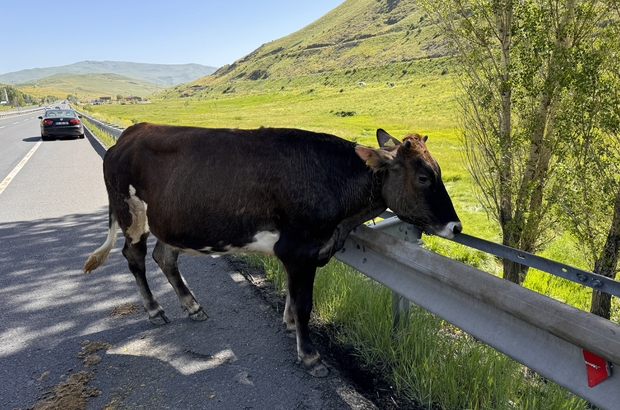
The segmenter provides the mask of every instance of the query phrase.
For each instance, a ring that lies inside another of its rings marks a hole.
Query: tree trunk
[[[616,275],[620,250],[620,186],[615,198],[614,213],[611,225],[604,248],[594,267],[594,272],[613,279]],[[608,319],[610,318],[611,298],[609,294],[594,290],[592,296],[592,302],[590,312]]]
[[[525,280],[529,267],[509,260],[504,258],[503,263],[503,278],[514,283],[521,284]]]

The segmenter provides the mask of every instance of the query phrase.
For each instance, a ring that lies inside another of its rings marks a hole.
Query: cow
[[[194,321],[206,320],[208,316],[187,286],[179,271],[177,260],[180,253],[211,255],[238,252],[258,252],[278,257],[285,267],[288,289],[283,317],[288,332],[296,335],[298,358],[310,374],[317,377],[327,376],[328,372],[310,337],[308,324],[312,308],[313,284],[317,267],[324,266],[343,245],[350,231],[359,225],[376,217],[389,208],[402,220],[424,231],[433,231],[439,236],[451,238],[461,232],[462,226],[441,178],[440,167],[428,151],[425,143],[427,138],[416,134],[407,135],[401,142],[382,129],[377,130],[378,148],[368,147],[327,134],[295,129],[261,127],[253,130],[204,128],[140,123],[127,128],[105,155],[103,163],[104,178],[109,200],[109,227],[106,242],[91,254],[84,267],[84,272],[91,272],[103,263],[114,245],[119,225],[126,240],[122,252],[137,283],[150,321],[158,326],[170,321],[150,290],[145,275],[145,260],[149,232],[158,239],[151,254],[176,292],[182,307]]]

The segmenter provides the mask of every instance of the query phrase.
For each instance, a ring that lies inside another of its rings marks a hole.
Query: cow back
[[[257,232],[299,230],[310,236],[328,238],[341,220],[367,206],[372,174],[355,152],[355,144],[334,136],[295,129],[260,128],[255,130],[213,129],[159,125],[142,123],[128,128],[114,147],[110,148],[104,160],[104,172],[108,188],[122,197],[133,187],[136,196],[148,205],[148,220],[151,231],[159,238],[172,245],[197,249],[204,246],[241,245]],[[117,200],[117,206],[125,206]]]

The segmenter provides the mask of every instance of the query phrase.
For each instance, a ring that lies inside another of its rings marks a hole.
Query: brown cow
[[[109,197],[109,230],[106,242],[91,255],[84,267],[85,272],[91,272],[105,260],[114,244],[119,225],[125,238],[123,253],[136,280],[151,322],[162,325],[169,321],[162,308],[151,293],[145,277],[145,261],[147,236],[151,233],[158,239],[152,255],[176,291],[182,306],[193,320],[206,320],[207,315],[185,284],[178,269],[177,258],[181,252],[216,254],[235,252],[258,252],[278,256],[287,271],[288,294],[283,320],[288,330],[296,332],[298,357],[312,375],[320,377],[328,374],[310,338],[308,324],[312,307],[312,291],[316,268],[325,265],[336,251],[342,247],[347,236],[354,227],[377,216],[389,207],[401,219],[423,230],[431,229],[438,235],[450,238],[461,232],[461,225],[441,178],[440,168],[426,148],[426,138],[416,134],[407,135],[402,143],[381,130],[377,131],[378,149],[364,146],[330,135],[295,129],[260,128],[255,130],[213,129],[159,125],[144,123],[127,128],[104,157],[104,178]]]

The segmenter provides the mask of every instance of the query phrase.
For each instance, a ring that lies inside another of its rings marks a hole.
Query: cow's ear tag
[[[586,366],[588,382],[588,386],[591,388],[610,377],[611,375],[611,363],[603,358],[592,353],[586,350],[583,350],[583,354]]]

